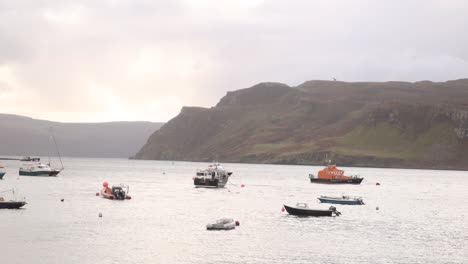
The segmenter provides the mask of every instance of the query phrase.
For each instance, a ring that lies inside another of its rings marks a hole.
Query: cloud
[[[276,81],[297,85],[307,80],[336,78],[347,81],[383,81],[392,80],[411,81],[426,80],[441,81],[466,77],[468,69],[468,38],[464,26],[468,24],[468,3],[464,1],[356,1],[206,0],[155,1],[145,0],[17,1],[0,1],[0,111],[59,121],[91,121],[136,120],[166,121],[176,115],[183,105],[212,107],[228,90],[244,88],[263,81]]]

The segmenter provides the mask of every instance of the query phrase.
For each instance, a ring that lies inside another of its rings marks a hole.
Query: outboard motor
[[[122,188],[117,186],[117,188],[115,185],[113,188],[112,186],[112,191],[115,198],[119,200],[121,200],[125,199],[125,192]]]
[[[337,209],[336,211],[336,207],[332,206],[330,206],[329,210],[330,210],[337,216],[341,215],[341,211],[340,213]]]

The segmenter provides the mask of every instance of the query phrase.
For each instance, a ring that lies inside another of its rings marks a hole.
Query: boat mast
[[[52,127],[50,127],[51,135],[52,138],[54,142],[56,149],[60,162],[62,169],[63,171],[64,167],[61,159],[61,157],[58,147],[56,140],[54,136],[54,133]]]

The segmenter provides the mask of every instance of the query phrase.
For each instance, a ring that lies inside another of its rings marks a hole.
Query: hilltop
[[[133,154],[145,143],[145,139],[155,131],[161,127],[163,123],[143,122],[118,122],[96,123],[65,123],[34,119],[22,116],[4,114],[0,114],[0,155],[23,156],[47,156],[49,151],[55,156],[55,148],[49,140],[50,136],[49,128],[52,127],[62,155],[73,157],[92,157],[125,158]]]
[[[153,134],[141,150],[134,156],[138,159],[210,161],[217,157],[220,161],[231,162],[297,164],[321,164],[327,156],[343,166],[399,167],[412,168],[468,169],[468,78],[444,82],[365,82],[309,81],[295,87],[279,83],[261,83],[249,88],[228,92],[213,108],[184,107],[178,115]]]

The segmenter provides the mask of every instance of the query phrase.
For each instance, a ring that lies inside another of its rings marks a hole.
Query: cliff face
[[[468,78],[444,83],[422,82],[349,83],[332,81],[311,81],[295,87],[277,83],[262,83],[246,89],[230,92],[214,107],[209,109],[184,107],[179,115],[170,121],[152,135],[146,144],[134,157],[140,159],[155,159],[209,161],[215,159],[232,162],[305,164],[321,164],[327,155],[339,164],[351,166],[468,169]]]

